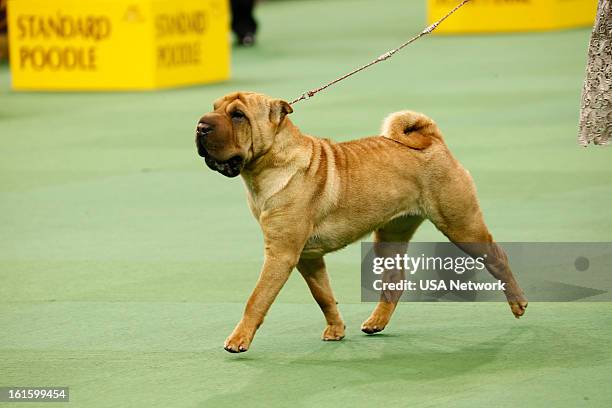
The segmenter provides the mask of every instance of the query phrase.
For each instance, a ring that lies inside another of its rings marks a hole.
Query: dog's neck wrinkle
[[[249,199],[257,211],[261,210],[267,200],[285,188],[297,173],[308,165],[308,160],[303,157],[303,146],[310,143],[291,122],[285,119],[286,123],[281,127],[269,149],[258,157],[243,171],[242,176],[249,195]]]
[[[250,173],[254,177],[266,170],[276,168],[282,168],[288,166],[294,167],[295,163],[294,159],[296,155],[307,141],[305,136],[301,134],[298,128],[294,125],[286,118],[280,126],[273,143],[265,150],[254,156],[250,163],[245,169],[245,173]]]

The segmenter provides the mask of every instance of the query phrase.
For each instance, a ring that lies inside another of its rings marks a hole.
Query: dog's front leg
[[[229,352],[235,353],[247,351],[258,327],[262,324],[265,316],[271,305],[290,275],[297,262],[298,256],[291,254],[292,255],[266,253],[264,264],[257,283],[246,305],[242,319],[237,325],[225,342],[224,348]]]
[[[345,324],[338,310],[337,303],[333,294],[323,257],[312,259],[301,259],[298,263],[297,268],[305,280],[315,300],[319,305],[327,321],[327,325],[322,334],[322,340],[327,341],[335,341],[342,340],[345,335]]]
[[[284,217],[281,223],[270,220],[262,219],[262,228],[264,232],[265,252],[265,260],[257,283],[246,305],[242,318],[225,342],[224,348],[229,352],[236,353],[247,351],[252,341],[256,331],[262,323],[270,307],[294,268],[297,264],[307,236],[307,231],[287,231],[287,225],[296,225],[295,221]]]

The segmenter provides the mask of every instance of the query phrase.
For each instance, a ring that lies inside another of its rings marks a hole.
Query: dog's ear
[[[274,100],[270,103],[270,121],[276,125],[280,125],[286,115],[292,113],[293,111],[292,107],[287,102],[283,100],[278,99]]]

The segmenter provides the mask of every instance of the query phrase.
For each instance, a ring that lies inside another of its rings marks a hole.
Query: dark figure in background
[[[7,27],[7,13],[6,15],[7,0],[0,0],[0,61],[4,60],[4,59],[8,58],[8,48]]]
[[[237,44],[241,46],[250,46],[254,45],[255,39],[255,35],[257,28],[257,23],[253,16],[253,11],[255,4],[255,0],[231,0],[232,24],[231,22],[232,29],[237,38]]]

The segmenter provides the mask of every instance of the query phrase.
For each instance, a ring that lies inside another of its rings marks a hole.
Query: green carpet
[[[504,303],[402,304],[385,334],[367,337],[358,330],[374,305],[359,303],[359,244],[327,257],[329,270],[347,325],[347,339],[337,344],[318,340],[325,321],[298,274],[291,277],[247,354],[231,355],[222,350],[223,340],[231,331],[256,280],[262,258],[260,230],[248,210],[241,181],[210,172],[197,155],[193,144],[195,122],[217,97],[233,90],[254,90],[289,99],[383,53],[424,27],[424,5],[399,1],[316,1],[266,2],[257,9],[262,31],[256,48],[233,50],[233,80],[221,84],[158,92],[130,93],[11,93],[8,67],[0,66],[0,226],[0,386],[70,386],[71,407],[331,407],[356,406],[465,407],[609,407],[612,403],[612,348],[612,308],[610,303],[531,303],[525,318],[517,322]],[[576,146],[578,110],[589,29],[541,34],[440,37],[425,38],[389,60],[295,107],[292,120],[308,133],[342,140],[376,133],[385,114],[406,108],[425,112],[437,121],[453,151],[474,176],[487,222],[498,241],[611,241],[612,163],[609,150]],[[428,223],[417,232],[416,241],[437,241],[445,239]]]

